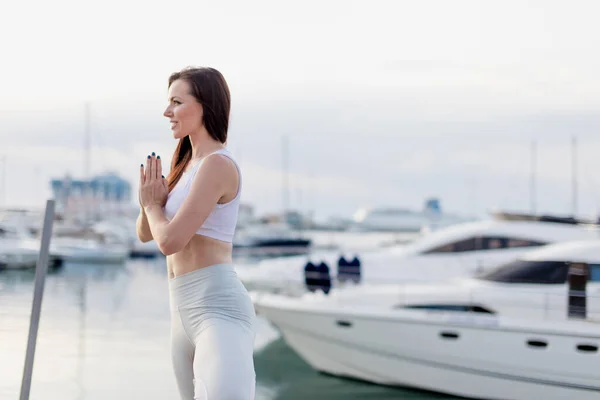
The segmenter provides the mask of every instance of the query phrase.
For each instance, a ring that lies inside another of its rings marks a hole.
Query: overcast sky
[[[282,137],[288,136],[291,207],[315,211],[318,216],[349,216],[360,207],[390,206],[420,209],[426,197],[439,196],[445,211],[482,216],[491,208],[530,211],[530,143],[537,141],[537,212],[570,213],[574,208],[571,189],[571,137],[577,136],[577,213],[590,216],[600,212],[600,25],[600,3],[593,1],[287,1],[53,1],[9,2],[0,16],[2,61],[0,65],[0,155],[6,155],[6,183],[0,201],[10,205],[42,206],[50,194],[48,180],[68,173],[82,178],[84,170],[84,102],[91,102],[92,173],[114,170],[137,187],[138,166],[152,150],[168,161],[176,144],[162,112],[166,105],[167,75],[187,65],[207,65],[219,69],[228,80],[233,98],[229,146],[242,165],[245,184],[243,198],[261,213],[282,209]]]

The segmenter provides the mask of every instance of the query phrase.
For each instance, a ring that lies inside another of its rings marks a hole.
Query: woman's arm
[[[136,232],[138,237],[141,242],[145,243],[153,240],[152,232],[151,232],[146,214],[142,203],[141,194],[141,189],[144,182],[145,178],[144,164],[140,164],[140,187],[138,195],[138,199],[140,203],[140,212],[136,222]],[[149,156],[148,162],[150,163],[151,157]]]
[[[164,255],[170,255],[176,253],[185,247],[196,232],[204,223],[220,199],[227,191],[232,184],[231,179],[232,175],[237,173],[236,167],[229,159],[217,155],[207,157],[196,174],[192,182],[189,194],[174,217],[169,221],[164,215],[162,207],[158,204],[150,204],[144,208],[153,238],[157,243],[159,248]]]
[[[137,235],[140,241],[144,243],[151,241],[153,238],[152,232],[151,232],[147,217],[143,207],[140,209],[140,213],[137,219],[136,226]]]

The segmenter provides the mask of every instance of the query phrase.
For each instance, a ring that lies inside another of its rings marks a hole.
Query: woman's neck
[[[192,160],[200,159],[212,153],[225,147],[224,144],[217,141],[210,137],[206,131],[197,135],[191,134],[189,136],[192,149]]]

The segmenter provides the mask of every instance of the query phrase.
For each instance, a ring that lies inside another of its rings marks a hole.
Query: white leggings
[[[253,400],[255,391],[255,376],[253,355],[255,311],[250,298],[245,288],[238,278],[234,268],[231,264],[217,264],[187,273],[169,280],[172,325],[171,330],[171,346],[173,366],[177,384],[182,400]]]

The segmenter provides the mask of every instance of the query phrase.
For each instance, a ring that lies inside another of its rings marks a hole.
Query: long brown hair
[[[227,137],[231,102],[229,88],[223,76],[218,70],[208,67],[189,67],[170,75],[168,82],[168,88],[177,80],[182,79],[188,82],[191,88],[191,93],[203,107],[203,123],[211,137],[221,143],[226,143]],[[192,158],[192,148],[189,136],[185,136],[179,140],[172,159],[170,172],[167,178],[169,186],[169,192],[173,189],[183,174],[185,167]]]

